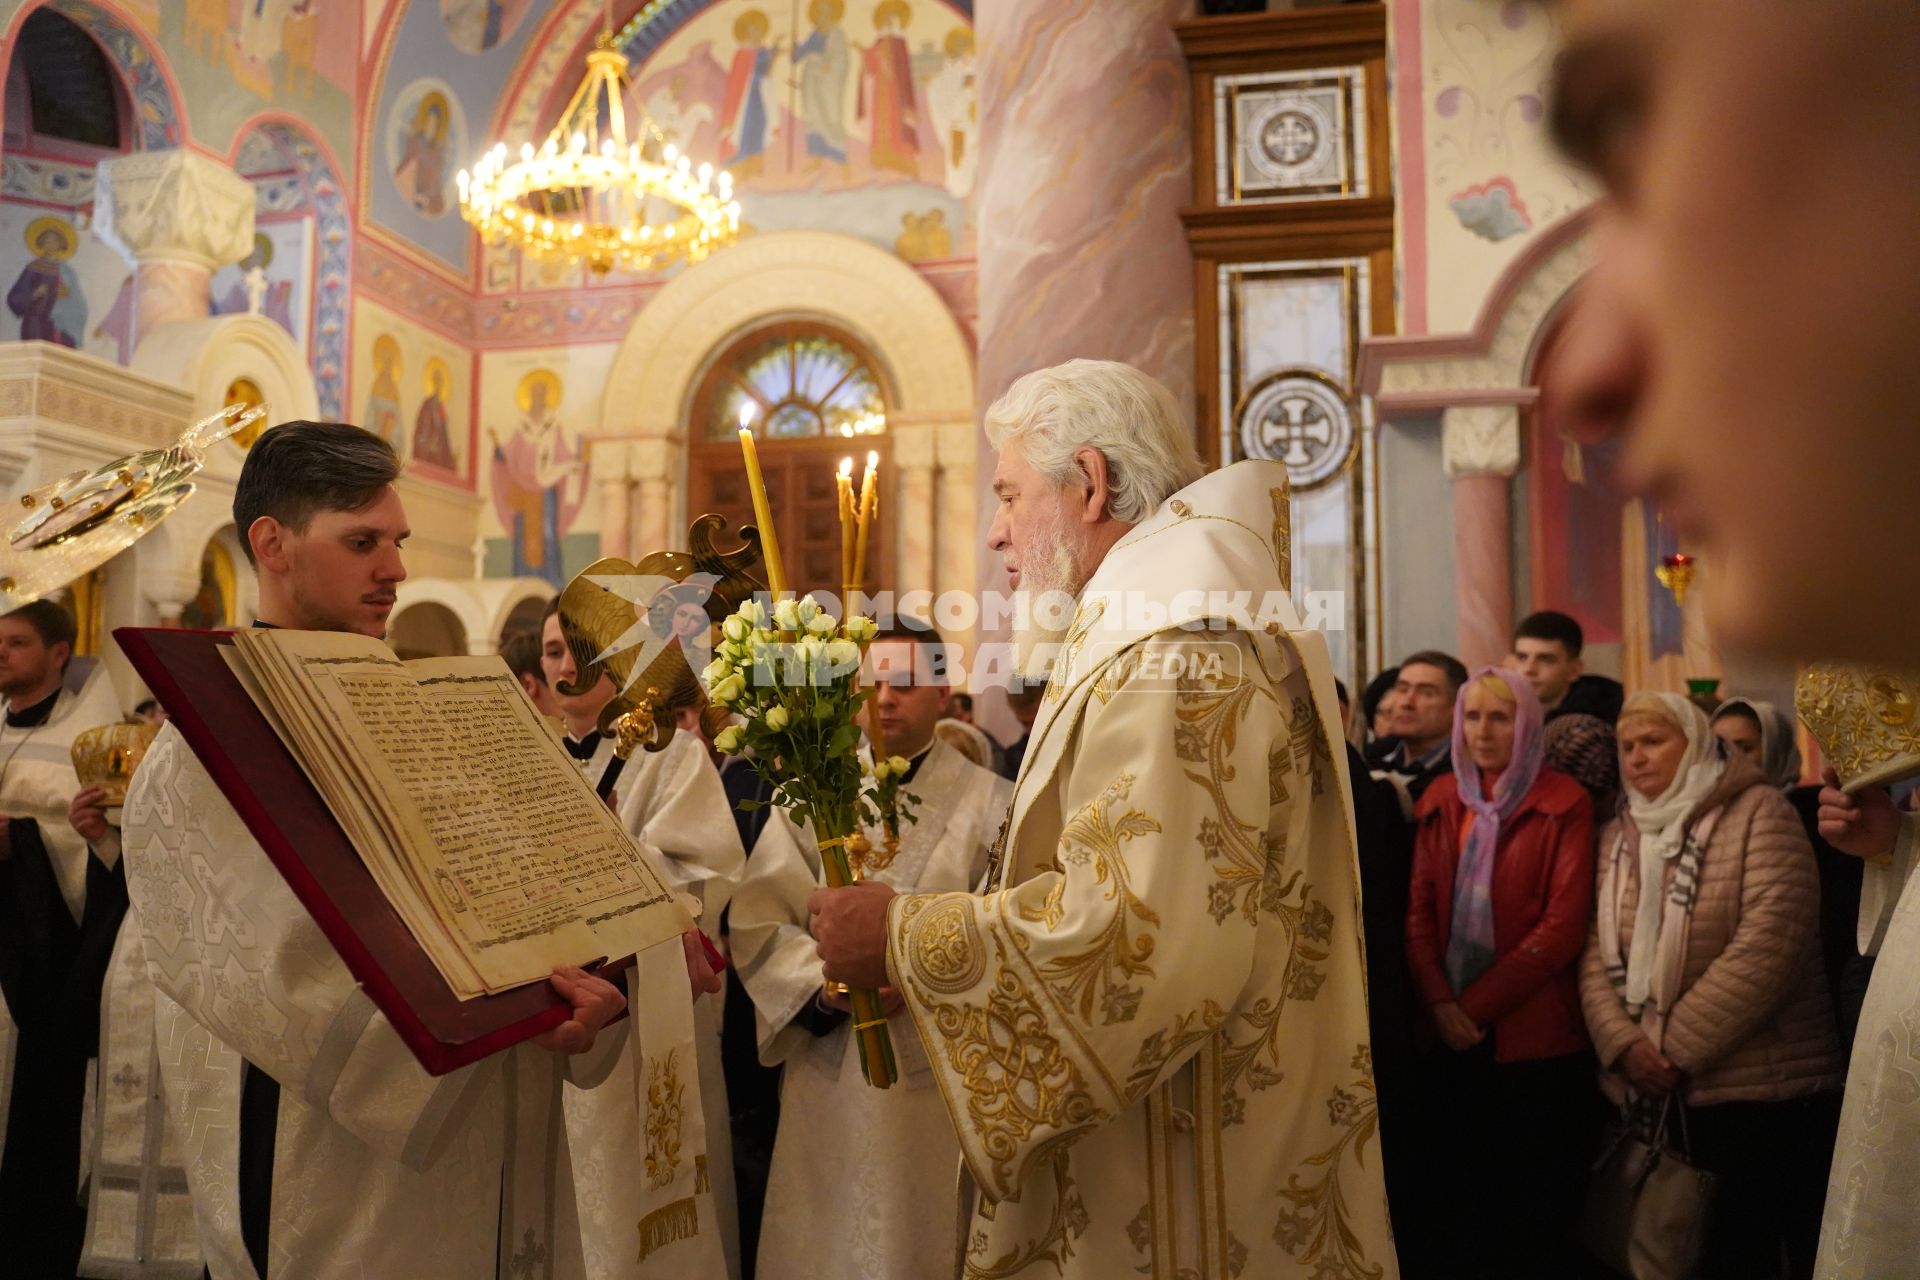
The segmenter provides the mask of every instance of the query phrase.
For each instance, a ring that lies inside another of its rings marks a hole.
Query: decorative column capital
[[[1521,433],[1517,406],[1504,404],[1449,406],[1442,415],[1442,445],[1444,470],[1450,478],[1477,475],[1511,476],[1518,470],[1521,459]]]
[[[211,272],[244,258],[253,248],[255,195],[252,184],[230,167],[197,152],[178,148],[129,154],[101,161],[97,167],[94,231],[133,262],[184,262]]]

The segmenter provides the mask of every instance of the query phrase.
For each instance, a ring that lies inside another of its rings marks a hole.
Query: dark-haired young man
[[[69,752],[79,731],[120,719],[111,683],[93,659],[71,657],[77,631],[71,614],[56,602],[41,600],[0,616],[0,694],[5,700],[4,724],[0,724],[0,1255],[0,1272],[25,1276],[73,1276],[80,1253],[85,1214],[77,1201],[87,1064],[98,1052],[100,985],[127,900],[118,866],[97,860],[65,820],[67,802],[80,789]]]
[[[156,1015],[166,1099],[183,1135],[185,1162],[209,1269],[215,1277],[407,1276],[411,1280],[466,1280],[534,1274],[567,1280],[585,1276],[558,1103],[563,1072],[588,1085],[613,1066],[621,1040],[596,1035],[625,1005],[618,987],[575,968],[556,969],[551,985],[573,1008],[569,1020],[532,1042],[439,1078],[428,1076],[362,990],[175,729],[167,728],[152,746],[133,782],[125,812],[125,865],[149,969],[158,988]],[[394,482],[401,466],[387,443],[353,425],[294,422],[267,431],[250,449],[234,495],[235,526],[259,578],[260,624],[383,636],[404,569],[400,550],[410,531]]]
[[[958,1270],[951,1227],[959,1208],[955,1171],[960,1149],[933,1077],[925,1071],[921,1040],[892,990],[882,990],[902,1079],[883,1093],[864,1083],[844,998],[824,988],[822,958],[808,930],[808,897],[823,884],[815,840],[781,811],[766,822],[733,905],[731,925],[739,972],[754,1003],[762,1060],[784,1063],[780,1111],[758,1253],[757,1280],[944,1280]],[[946,662],[951,652],[933,628],[899,624],[882,631],[870,645],[867,659],[889,758],[903,768],[903,789],[921,798],[914,822],[903,824],[893,860],[867,873],[904,893],[973,889],[1012,796],[1011,785],[937,738],[934,726],[947,713],[951,691]],[[885,832],[876,826],[865,832],[876,850],[884,848]]]
[[[1511,652],[1506,665],[1524,677],[1539,698],[1547,720],[1570,714],[1590,715],[1610,725],[1616,721],[1625,698],[1621,683],[1608,677],[1585,673],[1582,661],[1584,633],[1578,621],[1565,613],[1545,609],[1524,617],[1514,630]]]

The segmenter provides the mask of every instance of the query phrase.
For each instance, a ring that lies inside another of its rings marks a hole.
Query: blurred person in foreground
[[[1920,162],[1920,7],[1897,0],[1831,0],[1817,5],[1765,0],[1565,0],[1567,46],[1557,71],[1552,124],[1562,148],[1603,182],[1595,264],[1571,310],[1540,407],[1548,428],[1588,442],[1626,431],[1625,480],[1654,499],[1683,544],[1715,567],[1706,603],[1721,645],[1795,661],[1814,655],[1916,664],[1908,601],[1896,585],[1920,580],[1920,509],[1911,488],[1920,467],[1920,435],[1909,424],[1920,386],[1912,339],[1920,326]],[[1892,914],[1864,1006],[1828,1197],[1819,1268],[1821,1277],[1879,1277],[1910,1273],[1920,1252],[1920,1015],[1920,900]],[[1854,854],[1888,855],[1897,828],[1888,805],[1868,812],[1837,792],[1822,834]],[[1805,106],[1838,87],[1865,107],[1838,133]],[[1869,867],[1863,896],[1910,897],[1903,866]],[[1792,182],[1782,182],[1779,156],[1798,157]]]
[[[1450,772],[1435,781],[1421,801],[1406,941],[1408,963],[1439,1046],[1423,1065],[1427,1096],[1424,1182],[1443,1205],[1438,1244],[1447,1256],[1440,1273],[1523,1277],[1560,1271],[1582,1193],[1596,1130],[1589,1039],[1578,1011],[1577,964],[1587,936],[1593,891],[1593,809],[1582,786],[1544,764],[1542,708],[1527,681],[1513,671],[1488,666],[1463,685],[1455,703]]]

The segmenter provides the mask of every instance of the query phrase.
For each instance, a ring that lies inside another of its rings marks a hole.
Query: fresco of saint
[[[403,137],[401,157],[393,172],[394,181],[416,210],[426,217],[437,218],[446,212],[447,163],[449,107],[446,95],[436,89],[424,94],[415,109],[413,122]]]
[[[23,269],[7,293],[7,307],[20,321],[20,340],[43,340],[76,349],[86,326],[87,306],[77,273],[69,263],[78,248],[78,233],[68,221],[54,214],[35,219],[26,229],[24,240],[35,256]]]
[[[415,416],[412,457],[414,461],[451,471],[456,469],[445,399],[448,386],[448,373],[445,363],[438,357],[428,357],[423,374],[426,396]]]
[[[738,43],[729,72],[723,110],[723,163],[730,167],[737,181],[746,179],[762,167],[768,138],[769,116],[764,94],[774,58],[780,49],[780,42],[766,43],[771,28],[767,15],[759,9],[749,9],[737,18],[732,29]]]
[[[907,0],[881,0],[874,10],[874,23],[877,33],[873,44],[862,51],[863,69],[857,115],[867,122],[870,134],[869,153],[871,166],[877,170],[893,170],[911,177],[919,173],[919,157],[916,124],[915,84],[905,31],[912,18]]]
[[[405,438],[401,426],[403,420],[400,402],[400,380],[402,373],[402,354],[398,340],[390,334],[382,333],[375,337],[372,353],[375,372],[361,426],[378,435],[405,456]]]
[[[587,484],[587,464],[570,449],[562,435],[557,414],[563,391],[559,377],[542,367],[523,375],[515,394],[523,417],[513,434],[504,443],[489,429],[493,447],[491,478],[496,513],[509,538],[513,576],[539,577],[559,588],[565,583],[561,542],[584,502]]]

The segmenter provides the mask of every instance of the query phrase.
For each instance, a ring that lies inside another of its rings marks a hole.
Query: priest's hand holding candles
[[[863,770],[857,750],[859,710],[873,695],[859,687],[862,658],[878,629],[873,620],[851,612],[855,590],[865,577],[865,557],[877,504],[877,454],[870,454],[856,505],[851,484],[851,458],[842,463],[835,480],[841,526],[840,566],[848,604],[839,623],[812,598],[791,598],[751,425],[751,405],[741,413],[740,440],[772,604],[750,599],[724,621],[715,659],[700,676],[711,700],[741,718],[715,737],[714,748],[726,754],[745,754],[773,787],[772,802],[787,810],[796,823],[811,824],[827,885],[835,890],[855,883],[848,846],[868,823],[898,824],[898,788],[884,787],[891,766],[882,743],[875,741],[873,771]],[[848,992],[864,1075],[874,1087],[887,1088],[898,1075],[878,987],[886,982],[883,975]]]

